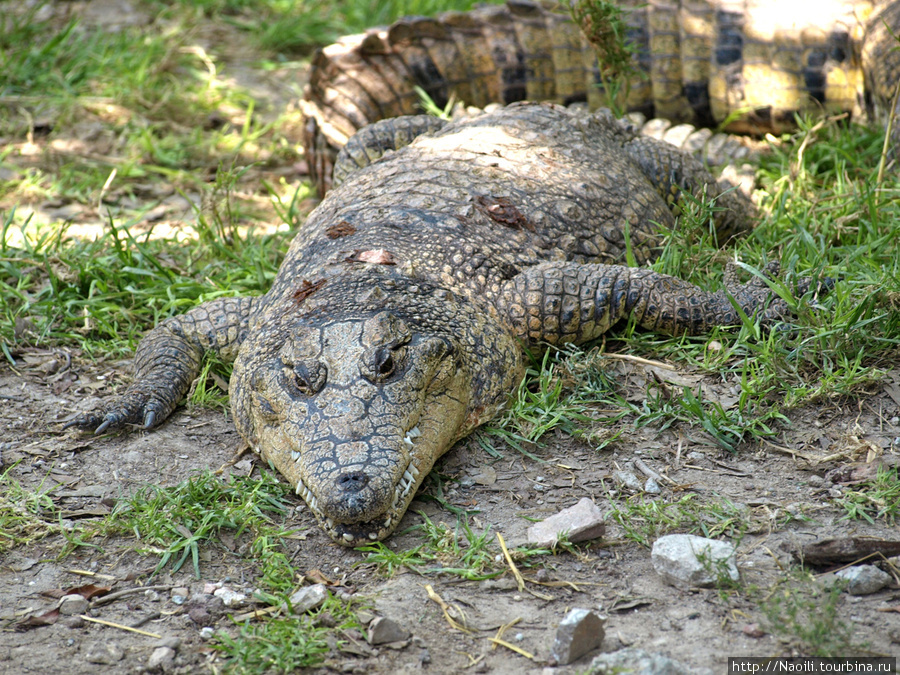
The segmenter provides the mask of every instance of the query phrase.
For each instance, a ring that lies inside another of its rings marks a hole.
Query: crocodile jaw
[[[320,506],[320,501],[302,478],[296,483],[296,492],[306,503],[316,518],[321,528],[336,542],[345,546],[358,546],[382,540],[392,534],[408,508],[424,478],[430,469],[422,471],[417,466],[414,456],[405,467],[399,481],[394,488],[389,508],[379,516],[367,521],[347,522],[337,521],[325,513]],[[411,450],[414,444],[414,438],[422,435],[417,426],[405,434],[403,441]]]

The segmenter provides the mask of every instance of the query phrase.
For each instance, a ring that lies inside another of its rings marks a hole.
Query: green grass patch
[[[24,487],[10,475],[17,465],[12,465],[0,474],[0,555],[13,549],[41,539],[55,532],[60,532],[58,511],[49,494],[41,490],[42,484],[33,490]]]
[[[892,526],[896,523],[900,508],[900,475],[897,468],[889,468],[879,467],[875,479],[866,483],[846,489],[842,496],[836,500],[837,505],[846,511],[845,519],[864,519],[873,525],[876,519],[883,519]]]
[[[649,548],[654,540],[663,535],[678,532],[685,532],[711,538],[724,536],[738,541],[751,527],[751,514],[748,507],[737,505],[725,498],[700,498],[694,494],[688,494],[671,501],[638,497],[619,503],[614,502],[608,517],[621,526],[627,539]]]
[[[806,572],[795,571],[780,580],[767,596],[760,601],[760,607],[768,622],[771,631],[796,648],[802,655],[825,657],[846,657],[854,654],[865,655],[864,649],[853,642],[853,627],[846,619],[846,610],[842,604],[842,584],[822,585]]]
[[[288,507],[286,500],[292,488],[272,474],[266,472],[258,479],[230,476],[225,480],[209,472],[202,472],[172,487],[149,485],[140,489],[133,497],[120,501],[112,513],[93,529],[94,535],[133,535],[141,552],[160,556],[156,572],[170,565],[174,572],[189,562],[199,579],[201,550],[214,544],[220,533],[226,530],[236,539],[244,535],[250,538],[251,548],[262,566],[262,577],[280,581],[273,589],[284,591],[286,557],[270,554],[281,541],[293,534],[274,523],[274,518],[285,514]]]
[[[498,577],[508,570],[495,534],[488,527],[479,532],[473,529],[464,516],[458,517],[456,527],[451,527],[443,523],[436,523],[420,512],[424,522],[409,529],[421,534],[424,542],[412,549],[395,550],[387,544],[380,542],[356,548],[368,555],[360,564],[373,565],[379,573],[389,577],[405,568],[420,574],[445,574],[472,581],[477,581]],[[550,550],[520,547],[509,550],[513,559],[529,567],[532,557],[550,554]]]

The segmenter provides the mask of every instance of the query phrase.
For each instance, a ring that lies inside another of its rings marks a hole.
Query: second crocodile
[[[654,258],[683,189],[715,200],[720,241],[749,227],[748,204],[735,192],[724,192],[697,161],[664,143],[631,135],[607,114],[580,115],[553,104],[518,104],[472,119],[446,124],[354,171],[314,211],[293,242],[270,291],[262,297],[216,299],[160,324],[144,338],[136,352],[134,384],[100,410],[82,415],[69,424],[99,431],[135,423],[149,428],[163,422],[185,394],[207,349],[235,361],[231,384],[232,413],[240,434],[296,488],[329,536],[343,545],[358,545],[387,537],[398,525],[421,482],[441,455],[481,424],[497,416],[524,375],[524,347],[538,352],[548,344],[588,343],[626,317],[649,330],[694,334],[741,322],[736,307],[763,321],[777,320],[788,308],[759,277],[741,285],[727,272],[725,289],[711,294],[681,280],[642,268],[617,265],[629,249],[639,263]],[[388,121],[391,140],[405,127],[414,135],[423,129],[417,117]],[[366,142],[377,146],[380,133],[369,133]]]

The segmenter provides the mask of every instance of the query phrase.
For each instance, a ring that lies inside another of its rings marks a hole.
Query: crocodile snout
[[[343,473],[336,478],[336,484],[339,490],[348,493],[356,493],[362,490],[369,482],[369,477],[364,471],[352,471]]]

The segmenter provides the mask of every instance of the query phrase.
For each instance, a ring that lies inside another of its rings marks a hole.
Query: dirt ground
[[[576,556],[566,553],[548,559],[544,579],[572,582],[567,588],[527,585],[545,597],[519,591],[510,575],[486,583],[404,573],[387,580],[360,562],[364,555],[332,544],[297,498],[291,524],[304,538],[290,542],[289,554],[297,571],[316,569],[343,582],[344,591],[373,599],[376,613],[392,618],[416,636],[401,649],[363,647],[361,656],[336,651],[327,666],[342,672],[542,672],[559,622],[572,607],[600,610],[609,616],[604,652],[629,646],[662,653],[684,663],[693,672],[724,672],[727,656],[789,654],[792,647],[767,631],[759,608],[736,594],[724,600],[716,590],[681,591],[663,583],[652,567],[648,549],[625,541],[616,523],[609,523],[606,538]],[[834,466],[898,451],[899,429],[886,422],[897,415],[900,371],[894,371],[865,397],[788,412],[793,424],[778,441],[808,459],[796,458],[769,447],[743,448],[735,455],[720,452],[690,430],[625,430],[620,440],[601,452],[574,440],[555,436],[536,451],[541,463],[511,453],[493,462],[473,440],[462,442],[443,461],[439,470],[457,482],[448,495],[451,503],[481,510],[472,524],[500,532],[511,546],[524,542],[527,517],[543,518],[586,497],[608,511],[611,495],[625,496],[610,474],[635,456],[692,493],[726,498],[749,509],[755,525],[739,544],[738,561],[744,583],[766,588],[791,564],[790,550],[803,543],[839,535],[895,537],[897,530],[881,522],[847,521],[830,502],[836,488],[825,477]],[[60,430],[60,421],[106,394],[108,378],[125,364],[105,363],[99,370],[74,353],[36,351],[19,355],[19,366],[0,365],[0,441],[4,467],[17,463],[11,474],[26,486],[48,491],[70,522],[106,512],[114,499],[147,484],[172,485],[199,469],[216,469],[232,459],[240,438],[221,413],[181,409],[157,431],[94,437]],[[121,590],[146,583],[146,572],[156,559],[137,555],[118,542],[105,542],[102,551],[85,546],[58,563],[54,559],[62,540],[54,536],[8,555],[0,571],[0,672],[141,673],[159,640],[68,617],[52,625],[17,633],[12,626],[27,613],[50,609],[55,601],[40,593],[92,582]],[[151,613],[159,616],[142,625],[143,631],[180,638],[175,672],[199,672],[217,661],[184,607],[170,599],[169,587],[186,587],[194,597],[210,582],[223,582],[238,591],[254,588],[253,561],[236,557],[224,546],[214,546],[198,580],[188,570],[156,577],[151,583],[164,586],[153,599],[139,593],[89,611],[97,619],[128,625]],[[900,591],[896,586],[865,597],[844,596],[839,612],[854,629],[854,641],[875,654],[896,654],[900,644]],[[445,601],[463,607],[474,630],[470,635],[450,629],[438,606],[429,600],[424,586],[429,583]],[[416,500],[399,529],[421,522],[420,510],[436,522],[455,523],[455,517],[429,501]],[[535,656],[534,662],[488,642],[501,625],[521,619],[504,637]],[[624,386],[643,385],[643,367],[611,362]],[[114,642],[125,656],[108,666],[86,660]],[[390,547],[401,549],[422,543],[416,533],[392,537]],[[591,656],[553,672],[585,672]],[[230,620],[223,616],[213,627],[235,630]],[[831,455],[840,459],[816,465],[811,459]],[[789,513],[808,517],[782,525]],[[760,623],[762,635],[746,628]],[[245,462],[232,470],[254,470]]]
[[[610,521],[603,541],[546,559],[546,572],[525,576],[570,585],[528,585],[520,592],[510,574],[493,581],[470,582],[447,576],[401,573],[388,580],[362,561],[364,554],[336,546],[317,526],[297,497],[290,524],[301,536],[287,544],[296,571],[317,570],[343,583],[339,592],[371,599],[375,613],[394,619],[414,636],[397,648],[360,644],[330,653],[323,669],[332,672],[394,673],[400,672],[583,673],[597,651],[573,664],[548,671],[547,661],[558,623],[572,607],[594,609],[609,617],[603,651],[632,647],[666,655],[683,663],[692,672],[724,672],[728,656],[792,654],[797,648],[770,629],[759,607],[739,593],[721,595],[716,589],[683,591],[665,584],[652,568],[649,549],[625,540],[621,528]],[[663,498],[685,494],[725,498],[746,509],[754,526],[739,543],[737,559],[744,584],[766,589],[783,577],[798,545],[829,537],[868,536],[897,539],[897,529],[882,521],[846,520],[833,500],[845,489],[830,471],[836,467],[900,454],[900,392],[900,370],[894,369],[864,395],[784,412],[791,421],[774,443],[740,448],[733,454],[719,451],[699,429],[625,428],[620,438],[601,451],[572,438],[551,435],[534,452],[539,462],[510,451],[495,461],[472,439],[459,443],[438,467],[450,480],[449,502],[480,511],[471,524],[501,533],[510,547],[524,542],[528,519],[542,519],[588,496],[605,512],[633,492],[615,482],[612,473],[636,457],[671,480],[663,484]],[[0,467],[27,488],[47,492],[62,511],[64,527],[107,513],[116,499],[148,484],[175,485],[199,469],[220,469],[242,444],[228,417],[217,411],[180,409],[158,430],[95,437],[61,429],[63,420],[94,405],[130,374],[127,362],[92,363],[75,349],[32,350],[15,353],[16,367],[0,358]],[[58,561],[63,535],[54,535],[9,553],[0,563],[0,673],[144,673],[160,639],[72,616],[28,631],[15,630],[22,618],[51,609],[57,601],[41,593],[91,583],[122,590],[141,586],[158,559],[133,552],[133,541],[103,541],[103,548],[85,547]],[[242,592],[254,589],[259,570],[224,544],[213,546],[197,580],[189,567],[153,578],[154,589],[90,608],[86,616],[178,640],[172,673],[219,672],[224,664],[188,614],[189,601],[217,582]],[[900,586],[896,584],[870,596],[841,596],[839,618],[853,627],[853,642],[875,656],[900,653]],[[644,366],[609,361],[619,383],[633,401],[645,395],[648,374]],[[455,525],[456,517],[433,502],[416,499],[397,531],[422,522],[421,511],[435,522]],[[473,629],[471,634],[453,630],[425,590],[427,583],[447,602],[463,608]],[[501,626],[519,619],[503,638],[535,656],[532,660],[489,642]],[[388,544],[397,551],[422,543],[416,533],[394,536]],[[258,472],[258,465],[243,459],[227,471]],[[235,624],[224,614],[212,626],[235,634]],[[187,588],[188,604],[172,597],[172,589]],[[254,92],[259,97],[279,90],[277,84]],[[681,377],[701,377],[678,366]]]

